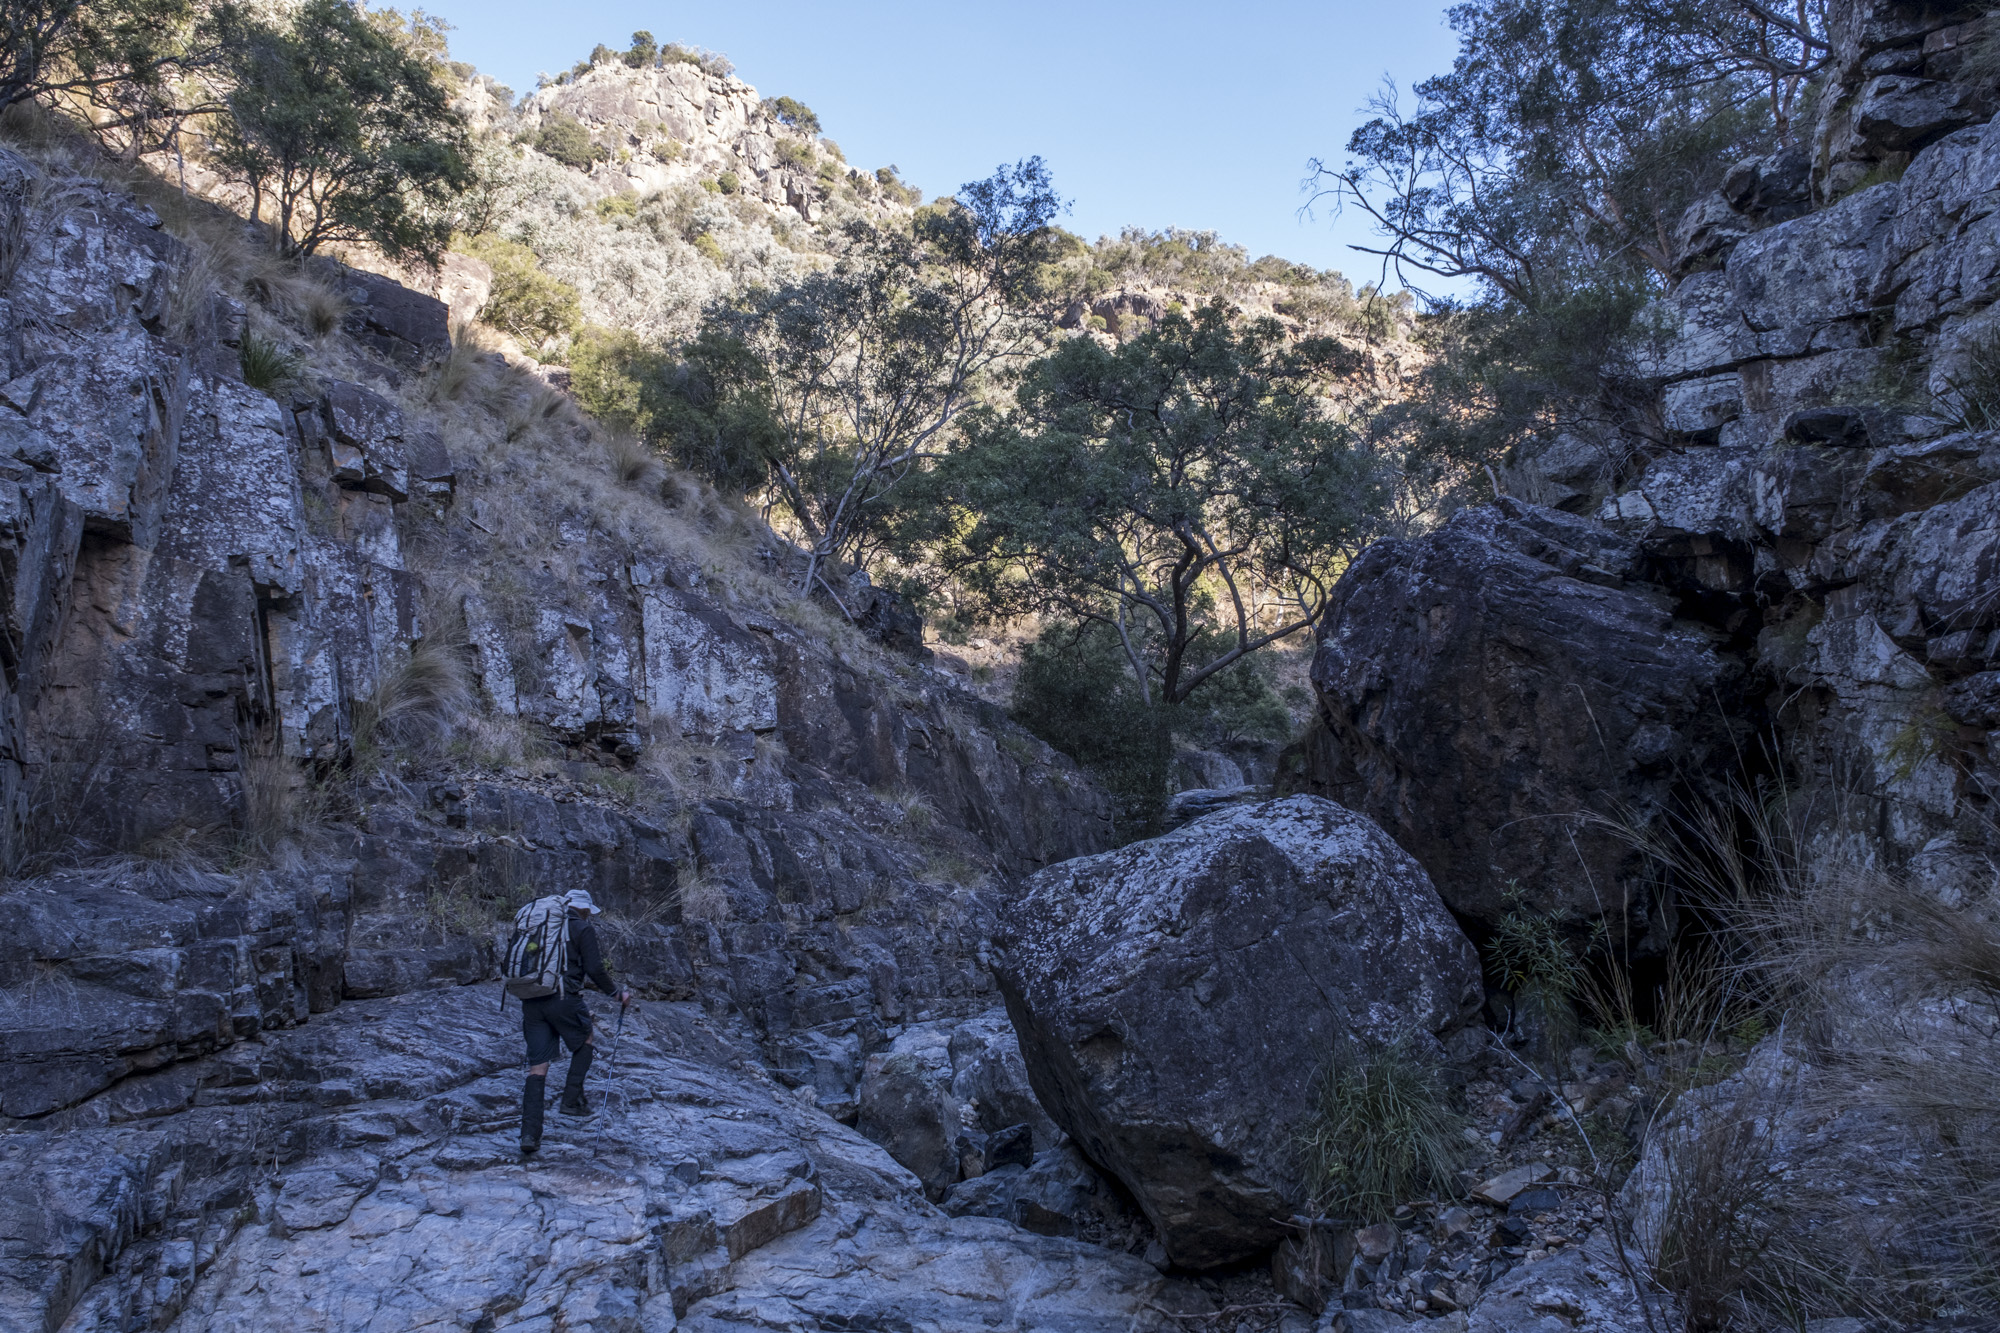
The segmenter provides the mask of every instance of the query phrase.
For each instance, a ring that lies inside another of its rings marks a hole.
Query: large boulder
[[[1637,940],[1653,914],[1641,894],[1636,850],[1604,817],[1644,828],[1663,816],[1684,773],[1706,771],[1736,753],[1724,723],[1744,675],[1715,630],[1678,617],[1674,598],[1646,582],[1644,554],[1636,543],[1580,518],[1503,498],[1497,506],[1465,510],[1424,539],[1379,542],[1355,561],[1337,587],[1322,625],[1312,673],[1332,739],[1319,789],[1376,820],[1428,869],[1453,911],[1497,923],[1515,892],[1535,906],[1579,918],[1608,916]]]
[[[1158,839],[1059,864],[1035,876],[1011,910],[999,976],[1035,1092],[1056,1122],[1133,1194],[1175,1263],[1196,1269],[1240,1261],[1278,1243],[1299,1200],[1294,1135],[1323,1062],[1356,1044],[1451,1035],[1476,1011],[1482,996],[1478,958],[1418,864],[1369,820],[1322,798],[1297,796],[1217,813]]]

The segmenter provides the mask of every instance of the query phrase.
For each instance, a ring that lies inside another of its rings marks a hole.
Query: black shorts
[[[583,996],[569,995],[523,1000],[522,1005],[522,1023],[530,1066],[548,1063],[559,1053],[559,1042],[574,1052],[582,1047],[592,1034],[592,1019]]]

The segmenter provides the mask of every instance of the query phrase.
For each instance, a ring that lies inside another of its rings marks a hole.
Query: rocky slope
[[[1793,1231],[1882,1290],[1877,1253],[1913,1271],[1960,1247],[1922,1173],[1965,1146],[1875,1096],[1897,1070],[1850,1071],[1891,1043],[1933,1071],[1995,1070],[1990,976],[1976,951],[1897,971],[1914,946],[1989,939],[2000,852],[1993,821],[2000,656],[2000,437],[1969,398],[1999,295],[2000,132],[1949,83],[1970,12],[1860,0],[1836,7],[1839,60],[1813,158],[1747,164],[1685,224],[1687,271],[1664,301],[1654,420],[1515,459],[1496,504],[1362,554],[1342,579],[1313,667],[1324,724],[1292,780],[1324,795],[1219,811],[1159,841],[1110,853],[1107,804],[1082,773],[926,664],[907,610],[857,580],[858,630],[790,594],[788,548],[748,513],[605,442],[551,383],[458,329],[440,301],[357,270],[264,265],[234,223],[60,144],[0,149],[0,201],[23,222],[0,289],[0,788],[8,877],[0,888],[0,1329],[505,1328],[1012,1328],[1631,1329],[1680,1319],[1646,1278],[1693,1162],[1751,1124],[1760,1179],[1811,1179]],[[1915,894],[1878,913],[1841,879],[1839,903],[1899,952],[1823,955],[1810,1019],[1744,1052],[1757,1035],[1543,1052],[1539,1071],[1473,1021],[1481,980],[1470,940],[1525,903],[1580,927],[1609,918],[1638,957],[1664,953],[1685,907],[1635,852],[1721,775],[1779,790],[1803,853]],[[890,207],[801,168],[747,85],[684,64],[596,70],[539,92],[510,127],[562,112],[619,148],[586,173],[509,146],[508,217],[608,320],[669,332],[726,284],[790,270],[838,209]],[[1305,1216],[1288,1138],[1329,1042],[1394,1034],[1434,1043],[1471,1114],[1463,1200],[1416,1198],[1368,1228]],[[574,887],[605,903],[613,959],[644,997],[603,1066],[604,1111],[525,1165],[512,1150],[519,1041],[490,986],[494,928],[526,894]],[[1116,337],[1221,280],[1154,255],[1065,317],[1087,336]],[[1643,1161],[1621,1199],[1593,1144],[1617,1137]],[[1658,1088],[1735,1065],[1723,1082],[1656,1116]],[[1276,308],[1301,288],[1265,273],[1236,286]],[[1262,1258],[1273,1267],[1197,1279],[1178,1269]],[[722,266],[697,244],[732,227]],[[1968,1310],[1928,1291],[1924,1316]]]
[[[558,393],[472,344],[452,345],[440,303],[365,273],[242,276],[226,225],[161,218],[71,149],[0,150],[0,174],[29,236],[4,298],[7,652],[4,771],[10,879],[1,895],[5,1150],[17,1164],[4,1210],[8,1328],[265,1327],[272,1301],[336,1327],[391,1326],[446,1306],[481,1326],[555,1318],[561,1327],[672,1328],[675,1310],[723,1327],[778,1286],[801,1300],[797,1264],[818,1272],[826,1306],[927,1308],[950,1286],[970,1321],[1131,1319],[1158,1293],[1155,1270],[998,1222],[942,1220],[912,1177],[853,1131],[867,1058],[914,1021],[952,1026],[998,1004],[983,952],[994,901],[1020,873],[1104,844],[1105,803],[1077,770],[924,667],[789,599],[778,544],[752,520],[645,467],[629,478]],[[487,987],[495,926],[525,894],[587,886],[611,909],[613,958],[649,1000],[625,1038],[614,1129],[559,1166],[566,1204],[520,1227],[536,1185],[504,1154],[518,1040]],[[242,344],[280,331],[311,353],[272,393],[242,382]],[[356,1246],[385,1285],[329,1297],[313,1277]],[[851,1158],[854,1213],[825,1202]],[[883,599],[871,623],[907,641],[907,622]],[[1008,1079],[967,1068],[967,1099]],[[815,1228],[799,1250],[761,1251],[796,1228]]]

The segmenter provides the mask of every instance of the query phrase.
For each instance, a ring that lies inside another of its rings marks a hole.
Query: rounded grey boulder
[[[1370,820],[1320,797],[1296,796],[1219,812],[1160,838],[1054,866],[1036,875],[1010,911],[1000,980],[1035,1092],[1057,1123],[1134,1195],[1177,1265],[1200,1269],[1243,1260],[1275,1245],[1299,1200],[1294,1135],[1322,1063],[1351,1044],[1433,1039],[1465,1025],[1483,998],[1478,957],[1419,865]]]

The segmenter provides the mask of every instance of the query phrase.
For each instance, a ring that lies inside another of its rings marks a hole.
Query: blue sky
[[[1225,4],[1118,4],[1029,0],[974,6],[889,0],[843,5],[774,0],[686,8],[617,0],[437,0],[423,8],[453,24],[452,52],[524,93],[539,71],[557,72],[585,56],[598,41],[622,49],[634,29],[723,52],[764,96],[790,95],[810,105],[851,162],[870,168],[892,163],[929,196],[948,192],[1008,161],[1039,152],[1074,209],[1064,224],[1091,238],[1129,224],[1213,229],[1256,255],[1271,253],[1373,281],[1379,262],[1345,248],[1369,235],[1357,216],[1300,218],[1305,161],[1316,155],[1337,159],[1386,73],[1404,88],[1449,66],[1455,46],[1440,3],[1266,0]]]

